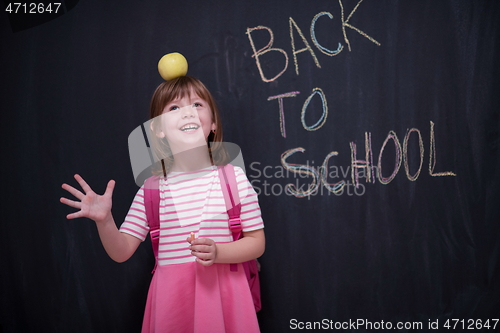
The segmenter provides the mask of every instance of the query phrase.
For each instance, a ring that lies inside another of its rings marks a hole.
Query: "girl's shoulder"
[[[234,168],[236,174],[239,175],[246,175],[244,170],[239,166],[235,165],[233,165],[233,169]]]
[[[244,180],[248,180],[246,173],[242,167],[236,165],[232,165],[233,167],[237,182],[240,182]]]

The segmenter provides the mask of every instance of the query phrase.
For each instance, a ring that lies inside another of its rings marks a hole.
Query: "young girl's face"
[[[193,92],[191,94],[173,100],[167,104],[163,110],[161,117],[161,136],[165,137],[173,151],[177,151],[189,149],[206,144],[209,135],[211,131],[217,129],[213,121],[212,112],[208,103]]]

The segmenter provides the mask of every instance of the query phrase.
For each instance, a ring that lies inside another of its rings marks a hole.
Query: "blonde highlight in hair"
[[[212,120],[216,126],[215,132],[210,132],[207,140],[207,144],[212,164],[215,165],[223,165],[227,164],[229,158],[223,144],[223,133],[220,115],[214,99],[209,91],[202,82],[193,77],[187,76],[183,76],[162,83],[156,89],[152,97],[150,105],[150,120],[161,116],[166,105],[172,101],[179,98],[188,97],[192,94],[196,94],[208,104],[212,113]],[[166,175],[170,170],[173,164],[173,157],[167,140],[154,135],[161,132],[160,124],[153,120],[151,124],[154,136],[152,143],[153,151],[157,159],[162,161],[162,164],[158,163],[151,169],[154,175]]]

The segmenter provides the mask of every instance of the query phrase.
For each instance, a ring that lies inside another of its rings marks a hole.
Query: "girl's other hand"
[[[99,223],[111,218],[112,195],[115,184],[114,180],[109,181],[105,192],[103,195],[99,195],[94,192],[89,185],[85,182],[81,176],[75,174],[75,178],[81,187],[84,193],[67,184],[63,184],[61,187],[78,199],[77,201],[70,200],[62,197],[59,202],[78,209],[80,210],[78,211],[67,215],[67,219],[73,219],[82,217],[86,217],[93,220],[97,223]]]
[[[216,243],[212,239],[208,238],[198,238],[191,241],[191,237],[188,237],[187,240],[191,245],[190,246],[191,254],[195,256],[197,262],[205,266],[211,266],[215,262],[217,255],[217,250]]]

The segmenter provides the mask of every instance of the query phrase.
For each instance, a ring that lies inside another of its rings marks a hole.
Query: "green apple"
[[[167,81],[181,76],[186,76],[188,68],[188,64],[186,58],[181,54],[177,52],[173,52],[175,53],[170,53],[163,56],[158,63],[158,70],[162,78]]]

